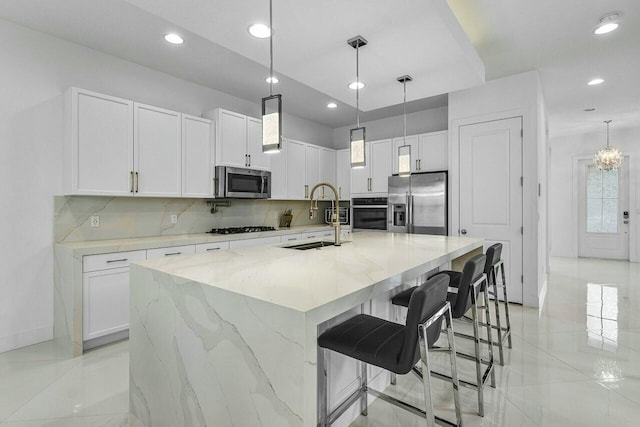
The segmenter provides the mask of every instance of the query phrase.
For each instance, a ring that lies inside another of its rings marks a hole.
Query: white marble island
[[[337,247],[300,251],[277,246],[248,248],[140,262],[131,266],[130,361],[130,403],[132,413],[147,426],[316,426],[317,369],[316,364],[318,326],[329,320],[433,269],[481,247],[483,240],[467,238],[364,232],[353,234],[352,241]]]

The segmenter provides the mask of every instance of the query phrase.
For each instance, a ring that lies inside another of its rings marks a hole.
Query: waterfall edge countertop
[[[475,238],[370,232],[357,232],[339,247],[329,246],[320,249],[300,250],[285,248],[288,244],[235,249],[213,253],[182,256],[169,259],[157,259],[137,262],[137,264],[165,273],[302,312],[307,312],[382,281],[391,280],[403,283],[402,276],[430,261],[434,268],[482,246],[484,240]]]
[[[357,232],[340,247],[331,246],[303,251],[284,248],[280,245],[233,249],[212,253],[179,256],[132,263],[130,271],[130,412],[145,426],[212,426],[317,427],[318,376],[317,339],[319,334],[338,320],[368,307],[387,306],[390,294],[411,284],[417,278],[438,267],[482,249],[483,239],[372,232]],[[359,374],[352,364],[333,357],[329,371],[330,384],[354,384]],[[372,375],[370,386],[384,388],[387,375]],[[342,400],[348,391],[332,390],[330,401]]]

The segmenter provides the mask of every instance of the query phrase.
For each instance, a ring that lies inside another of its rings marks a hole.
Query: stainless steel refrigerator
[[[447,185],[447,172],[441,172],[412,174],[408,177],[392,176],[388,177],[388,213],[387,218],[388,224],[387,231],[421,234],[448,235],[448,217],[447,208],[448,204]]]

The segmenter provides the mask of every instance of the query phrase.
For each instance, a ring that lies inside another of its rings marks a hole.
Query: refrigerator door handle
[[[407,194],[407,215],[407,220],[406,225],[407,229],[407,233],[413,233],[413,197],[408,191]]]

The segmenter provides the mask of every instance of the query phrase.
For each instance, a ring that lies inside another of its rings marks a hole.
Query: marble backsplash
[[[213,228],[239,226],[260,225],[278,227],[281,216],[285,210],[291,209],[293,215],[292,226],[324,223],[324,208],[329,207],[329,202],[319,202],[319,213],[313,221],[308,219],[309,202],[302,200],[295,201],[273,200],[249,200],[231,199],[229,207],[217,207],[217,213],[211,214],[211,206],[204,199],[101,197],[97,196],[56,196],[54,202],[54,237],[56,243],[82,241],[199,233],[203,233]],[[90,216],[99,216],[100,226],[91,228]],[[177,215],[177,224],[171,224],[171,215]]]

